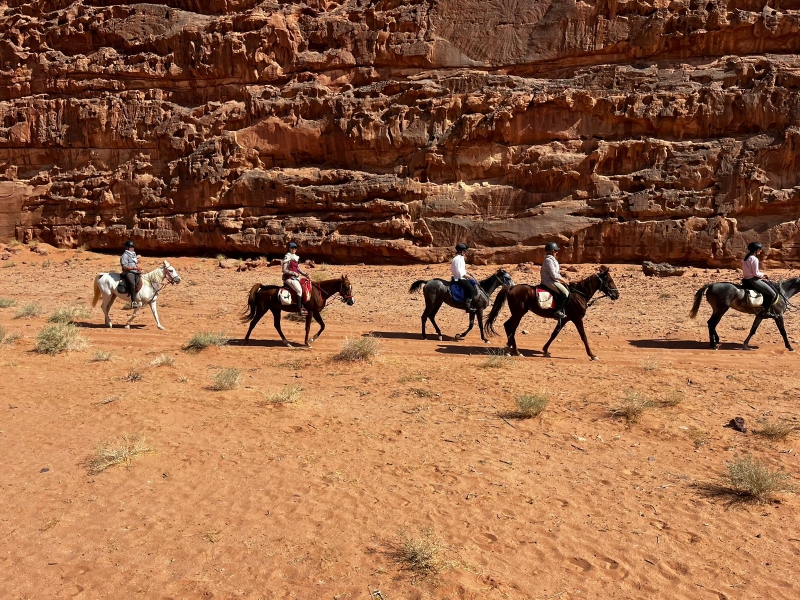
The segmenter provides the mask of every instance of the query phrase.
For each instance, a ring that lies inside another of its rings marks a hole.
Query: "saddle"
[[[745,289],[745,297],[747,305],[751,307],[759,307],[763,306],[763,295],[754,291],[754,290]]]
[[[465,297],[463,289],[459,283],[455,281],[451,281],[449,288],[450,293],[454,301],[458,303],[465,301]],[[477,282],[473,279],[469,281],[478,292],[478,287]]]
[[[547,288],[540,286],[536,286],[535,289],[537,301],[540,308],[544,310],[551,309],[555,308],[555,300],[552,292]]]
[[[127,280],[121,276],[120,280],[117,287],[117,293],[123,295],[130,295]],[[136,290],[137,294],[141,289],[143,285],[143,279],[141,274],[137,274],[135,279],[136,283]]]
[[[297,305],[297,294],[289,287],[285,285],[279,289],[278,294],[280,302],[284,305]],[[311,299],[312,284],[311,280],[304,278],[300,278],[301,289],[303,290],[303,303],[307,302]]]

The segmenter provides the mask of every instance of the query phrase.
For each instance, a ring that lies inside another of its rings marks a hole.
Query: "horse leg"
[[[428,317],[428,307],[426,304],[426,307],[423,312],[421,318],[422,339],[425,340],[426,338],[426,325]]]
[[[114,302],[116,297],[113,293],[102,301],[101,307],[104,313],[105,319],[105,323],[107,327],[112,328],[113,326],[109,314],[110,309]]]
[[[542,352],[545,357],[550,357],[549,348],[552,343],[556,338],[567,322],[567,320],[559,319],[556,326],[553,331],[548,341],[543,348]]]
[[[309,337],[312,317],[312,310],[307,310],[306,320],[305,325],[305,340],[304,345],[310,348]]]
[[[478,309],[477,313],[477,317],[480,334],[483,341],[488,344],[490,342],[485,335],[484,327],[483,314],[483,309]]]
[[[262,317],[267,313],[266,309],[264,309],[259,305],[257,305],[256,312],[253,318],[250,323],[250,325],[244,339],[244,343],[247,344],[249,341],[250,336],[253,330]]]
[[[165,330],[165,327],[161,323],[159,319],[157,311],[156,300],[154,299],[150,304],[151,312],[152,312],[159,330]]]
[[[281,312],[280,308],[272,308],[273,315],[274,319],[274,326],[276,330],[279,334],[284,344],[288,347],[292,347],[292,344],[287,340],[282,331],[281,326]]]
[[[312,312],[313,316],[315,320],[319,323],[320,327],[319,331],[311,338],[310,342],[312,343],[317,340],[325,329],[325,324],[321,316],[321,313],[317,312]]]
[[[519,356],[520,354],[516,344],[515,335],[516,330],[521,320],[522,316],[517,316],[512,313],[512,316],[506,321],[505,321],[503,326],[507,336],[507,347],[513,356]]]
[[[139,309],[138,307],[133,309],[133,313],[129,319],[126,323],[125,328],[130,330],[130,326],[138,314]]]
[[[749,334],[744,342],[742,350],[750,350],[749,343],[751,339],[754,335],[763,320],[763,317],[761,313],[758,313],[755,318]]]
[[[435,317],[438,311],[441,306],[441,303],[437,303],[439,304],[434,305],[432,309],[429,314],[429,318],[436,331],[439,341],[442,341],[442,333],[438,325],[435,320]]]
[[[469,314],[469,325],[466,331],[455,336],[455,341],[459,341],[468,335],[469,332],[473,329],[475,320],[475,312]]]
[[[775,322],[783,338],[786,347],[790,352],[794,351],[788,339],[785,328],[783,315],[781,314],[780,316],[775,318]]]
[[[710,347],[715,350],[719,349],[720,339],[717,333],[716,328],[724,314],[728,311],[729,307],[722,307],[721,312],[716,312],[716,307],[714,307],[714,311],[707,322],[709,331]]]
[[[573,321],[585,346],[586,352],[592,361],[599,360],[599,358],[595,355],[592,352],[589,345],[582,319],[577,320]]]

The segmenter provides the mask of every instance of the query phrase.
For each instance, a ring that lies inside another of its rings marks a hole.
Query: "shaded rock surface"
[[[77,0],[6,1],[0,9],[0,237],[38,238],[55,245],[117,250],[130,237],[142,251],[279,254],[289,238],[302,242],[302,256],[337,262],[441,261],[458,241],[470,242],[475,263],[542,261],[545,241],[559,241],[561,262],[654,260],[714,265],[736,264],[749,241],[760,239],[768,248],[766,264],[797,261],[800,173],[800,1],[725,0],[697,1],[410,0],[344,1],[173,0],[148,3]]]
[[[642,270],[645,275],[650,276],[664,277],[677,276],[682,276],[686,270],[685,268],[675,267],[667,263],[660,263],[656,264],[649,261],[644,261],[642,265]]]

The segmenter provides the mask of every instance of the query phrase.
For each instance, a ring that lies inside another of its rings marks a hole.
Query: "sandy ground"
[[[635,266],[615,265],[611,270],[621,291],[620,301],[601,300],[589,310],[587,330],[601,361],[589,362],[573,326],[559,336],[549,360],[537,355],[553,324],[527,315],[517,340],[527,356],[490,367],[476,328],[464,342],[419,340],[422,298],[406,293],[412,280],[447,275],[447,267],[318,267],[333,276],[348,271],[355,284],[356,306],[336,302],[323,314],[329,327],[312,349],[280,347],[270,319],[258,324],[251,347],[238,345],[246,330],[237,319],[253,282],[278,282],[277,267],[242,273],[219,269],[211,259],[174,258],[184,282],[161,293],[159,312],[167,331],[158,331],[148,310],[131,330],[103,328],[99,307],[79,325],[91,344],[86,350],[51,356],[34,353],[35,336],[57,306],[91,302],[93,275],[115,267],[116,257],[54,250],[45,257],[24,249],[0,267],[0,298],[16,299],[17,306],[0,310],[0,325],[21,338],[0,348],[0,598],[405,598],[692,598],[798,598],[798,498],[790,492],[765,505],[735,504],[707,494],[697,485],[719,480],[728,462],[747,453],[798,478],[796,437],[777,443],[722,427],[735,415],[756,426],[763,417],[797,420],[798,356],[786,351],[772,322],[754,338],[755,352],[738,351],[752,318],[730,313],[719,326],[723,350],[707,350],[706,303],[697,321],[687,319],[693,292],[706,282],[736,279],[736,272],[694,269],[680,279],[648,279]],[[92,476],[85,465],[98,446],[138,431],[157,452]],[[442,542],[440,573],[425,576],[403,568],[393,553],[404,534],[415,539],[428,529]],[[631,427],[608,414],[632,390],[655,401],[680,392],[685,399],[677,407],[650,409]],[[331,360],[346,339],[373,333],[380,336],[381,355],[370,363],[345,364]],[[500,418],[523,392],[547,394],[551,402],[539,418],[525,420]],[[190,354],[181,349],[195,332],[226,330],[233,345]],[[221,392],[209,388],[219,367],[239,367],[245,376],[239,389]],[[444,306],[439,321],[448,336],[462,330],[466,315]],[[302,387],[298,402],[275,406],[266,399],[289,384]],[[35,302],[45,310],[40,318],[14,319],[19,306]],[[284,330],[293,341],[302,341],[302,324],[285,321]],[[174,358],[174,366],[150,366],[161,353]],[[111,314],[117,324],[129,315],[118,301]],[[536,277],[508,267],[518,284]],[[110,362],[91,362],[98,350],[113,353]],[[786,318],[791,339],[798,335],[796,316]],[[587,276],[596,267],[582,264],[576,276]],[[140,382],[124,380],[130,371],[141,373]],[[490,348],[502,348],[505,338],[493,338]],[[145,268],[155,268],[158,259],[143,258]],[[494,267],[472,269],[487,276]]]

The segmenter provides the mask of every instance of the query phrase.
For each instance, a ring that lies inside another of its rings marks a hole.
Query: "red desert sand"
[[[645,278],[638,265],[611,265],[622,298],[599,301],[588,310],[587,332],[600,361],[590,363],[572,324],[555,341],[550,360],[538,354],[555,323],[528,315],[517,335],[523,358],[500,357],[504,336],[481,344],[477,328],[462,342],[419,339],[423,297],[407,293],[413,280],[448,275],[448,265],[389,267],[317,266],[315,277],[349,273],[355,286],[355,306],[334,302],[322,313],[328,327],[313,349],[281,347],[269,315],[256,327],[249,347],[240,342],[247,328],[238,321],[252,283],[279,283],[278,267],[242,272],[220,269],[212,259],[169,258],[184,280],[159,295],[159,312],[166,331],[158,331],[146,307],[131,330],[105,328],[99,307],[75,319],[86,348],[54,355],[35,352],[37,336],[57,307],[91,304],[93,275],[117,267],[116,256],[53,250],[45,258],[25,248],[0,268],[0,297],[17,303],[0,310],[6,340],[0,345],[0,541],[0,598],[438,598],[584,599],[589,598],[797,598],[800,545],[796,495],[779,491],[760,504],[729,493],[724,477],[731,462],[748,458],[797,479],[797,435],[773,439],[758,434],[767,422],[797,425],[798,355],[786,352],[774,323],[764,322],[749,353],[739,350],[753,318],[730,311],[719,326],[722,350],[708,350],[705,302],[696,321],[687,318],[695,290],[710,281],[736,281],[736,271],[691,269],[680,279]],[[358,363],[333,360],[345,341],[377,337],[378,355]],[[231,342],[192,353],[183,349],[195,333],[224,332]],[[447,337],[465,329],[467,315],[445,306],[437,318]],[[549,401],[539,416],[521,419],[515,399],[524,394]],[[303,324],[284,318],[284,331],[293,342],[302,342]],[[538,276],[507,266],[517,283],[536,283]],[[619,412],[628,402],[644,409],[630,424]],[[118,299],[110,314],[117,326],[130,316]],[[40,316],[15,318],[28,303],[42,307]],[[737,415],[745,419],[747,434],[724,426]],[[786,317],[791,341],[800,335],[796,316]],[[579,265],[573,280],[591,274],[597,265]],[[496,267],[473,267],[475,274],[487,277]],[[143,267],[153,269],[159,259],[144,257]],[[773,278],[790,276],[789,271],[771,270]]]

